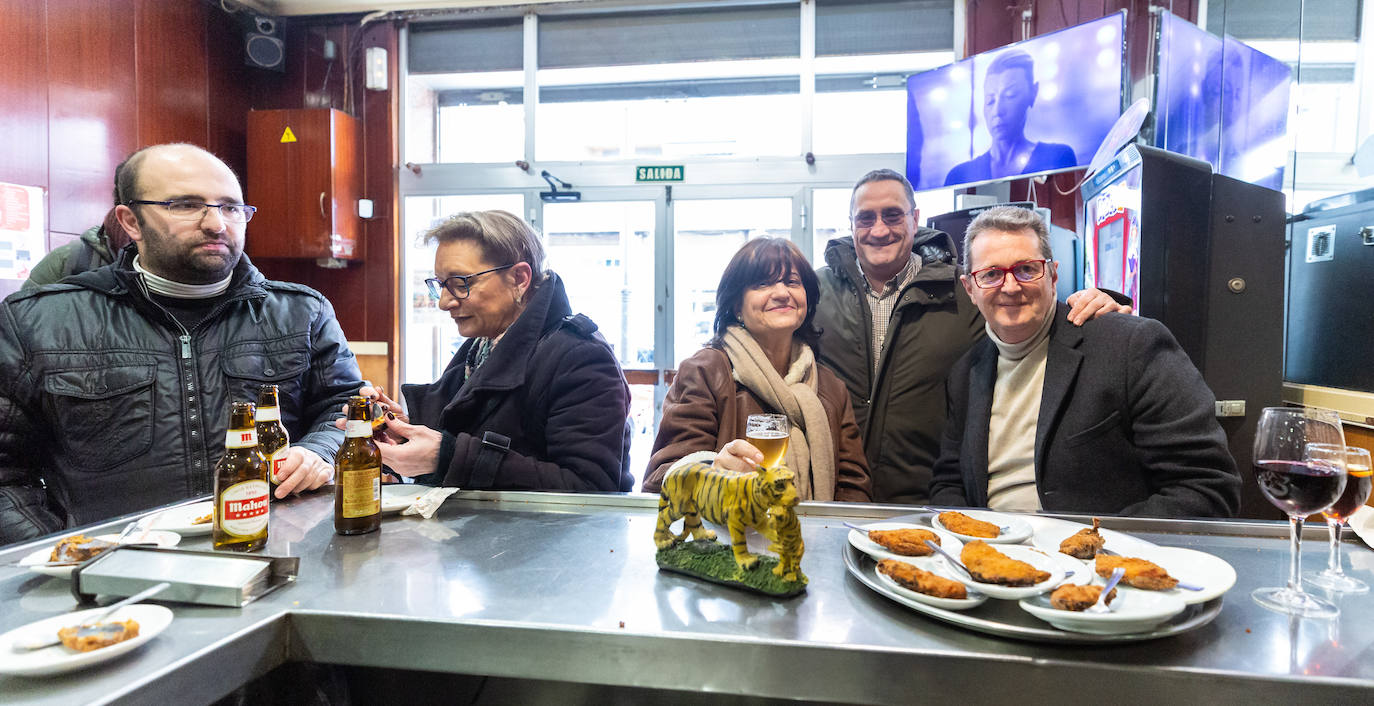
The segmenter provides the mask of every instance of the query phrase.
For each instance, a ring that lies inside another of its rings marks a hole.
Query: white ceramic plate
[[[1012,545],[1003,545],[995,548],[1000,552],[1013,559],[1026,562],[1037,568],[1050,574],[1049,578],[1031,586],[1015,587],[974,581],[955,568],[946,566],[945,572],[968,587],[993,598],[1015,600],[1030,597],[1052,589],[1064,581],[1069,570],[1066,559],[1076,565],[1077,561],[1065,555],[1052,555],[1032,547]],[[1074,580],[1084,581],[1075,568]]]
[[[151,527],[155,529],[175,532],[184,536],[191,536],[211,533],[213,528],[213,516],[210,522],[198,524],[193,524],[194,520],[212,513],[214,508],[214,501],[205,501],[176,507],[160,512],[154,517]]]
[[[19,561],[21,565],[28,566],[30,571],[53,577],[68,579],[75,566],[39,566],[47,562],[57,542],[55,541],[31,553]],[[160,547],[172,547],[177,545],[181,538],[177,533],[163,530],[150,530],[139,543],[155,543]],[[114,542],[118,538],[118,534],[98,535],[94,538],[110,542]],[[131,543],[127,537],[125,543]]]
[[[422,485],[393,483],[395,484],[382,484],[381,489],[381,513],[399,513],[408,507],[416,500],[430,490],[431,486]]]
[[[1034,524],[1034,533],[1031,541],[1033,545],[1049,552],[1058,553],[1060,545],[1064,539],[1084,529],[1088,529],[1092,526],[1048,517],[1036,517]],[[1098,531],[1105,540],[1105,549],[1127,556],[1139,556],[1144,552],[1157,548],[1159,546],[1124,533],[1104,528]]]
[[[1358,509],[1348,520],[1348,525],[1369,547],[1374,548],[1374,508],[1367,506]]]
[[[950,532],[964,541],[976,540],[980,539],[990,544],[1018,544],[1032,536],[1033,532],[1031,525],[1024,519],[1016,515],[988,511],[963,509],[957,511],[974,519],[994,524],[1006,528],[997,538],[980,538],[953,532],[940,523],[938,514],[931,516],[931,523],[933,527]]]
[[[33,632],[46,636],[55,634],[60,628],[79,623],[88,616],[104,609],[98,608],[55,616],[14,629],[0,636],[0,653],[5,656],[0,662],[0,674],[35,676],[58,674],[84,668],[110,660],[136,649],[163,631],[173,619],[172,611],[160,605],[138,604],[119,609],[110,619],[115,620],[135,619],[139,624],[139,635],[131,639],[87,652],[77,652],[60,645],[29,651],[15,651],[12,642]]]
[[[1233,567],[1223,559],[1204,552],[1183,548],[1158,546],[1138,554],[1130,554],[1158,564],[1180,581],[1203,587],[1200,592],[1176,588],[1166,591],[1147,591],[1126,587],[1128,591],[1178,596],[1185,604],[1202,603],[1222,595],[1236,583],[1237,575]]]
[[[908,529],[921,529],[934,532],[940,539],[941,547],[957,556],[962,549],[962,542],[954,535],[946,531],[917,524],[901,522],[875,522],[864,525],[865,531],[850,529],[848,538],[851,545],[878,561],[887,558],[907,562],[928,571],[935,567],[943,568],[944,564],[935,554],[924,556],[908,556],[895,553],[870,540],[866,531],[875,530]]]
[[[1060,629],[1073,632],[1104,635],[1126,634],[1149,631],[1183,611],[1187,604],[1179,597],[1166,593],[1120,589],[1111,604],[1112,611],[1108,613],[1092,613],[1057,609],[1051,606],[1048,593],[1023,599],[1018,603],[1022,609]]]
[[[982,604],[987,600],[987,596],[976,591],[968,590],[966,599],[956,599],[935,597],[905,588],[889,576],[881,572],[875,564],[873,570],[877,580],[905,602],[913,601],[950,610],[966,610]],[[948,574],[948,567],[941,562],[935,569],[927,569],[934,573],[950,579],[958,580]]]

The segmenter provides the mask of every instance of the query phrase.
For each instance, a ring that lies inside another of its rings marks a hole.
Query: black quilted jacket
[[[260,383],[279,385],[282,416],[294,443],[332,460],[343,436],[332,424],[347,397],[361,386],[360,372],[327,299],[305,286],[266,280],[245,256],[234,271],[229,297],[204,321],[188,332],[145,295],[140,276],[132,270],[132,246],[119,262],[34,291],[15,293],[0,303],[0,545],[211,492],[213,467],[223,452],[230,401],[254,401]]]

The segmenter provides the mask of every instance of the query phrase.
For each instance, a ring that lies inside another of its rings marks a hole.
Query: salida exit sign
[[[636,182],[680,182],[684,180],[685,168],[681,165],[672,165],[668,166],[636,166]]]

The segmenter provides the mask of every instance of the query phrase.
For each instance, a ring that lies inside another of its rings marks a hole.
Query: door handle
[[[325,203],[327,192],[322,191],[319,196],[319,209],[322,219],[328,220],[328,216],[325,209]]]

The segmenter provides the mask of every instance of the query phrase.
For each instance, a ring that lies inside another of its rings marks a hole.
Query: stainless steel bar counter
[[[332,530],[332,498],[328,491],[273,505],[267,554],[300,556],[299,580],[240,609],[172,605],[176,618],[165,632],[130,654],[89,670],[48,678],[0,677],[0,704],[207,703],[289,661],[423,670],[562,682],[837,702],[902,704],[937,698],[965,702],[1067,703],[1205,701],[1224,703],[1370,703],[1374,698],[1374,603],[1369,594],[1336,598],[1343,612],[1336,621],[1296,620],[1257,607],[1247,595],[1255,586],[1281,584],[1288,566],[1284,523],[1105,520],[1104,525],[1161,544],[1209,551],[1232,564],[1240,575],[1215,621],[1190,632],[1154,641],[1105,646],[1061,646],[989,636],[933,620],[890,601],[848,574],[841,556],[848,543],[840,520],[907,515],[911,507],[802,504],[808,591],[796,599],[776,601],[657,570],[652,541],[657,497],[528,493],[458,493],[430,520],[389,515],[378,534],[338,537]],[[0,632],[73,609],[69,582],[9,565],[45,542],[0,550]],[[1374,582],[1374,551],[1353,542],[1345,546],[1353,575]],[[1324,533],[1307,532],[1303,564],[1316,568],[1325,560]],[[208,537],[187,538],[181,547],[208,549]]]

